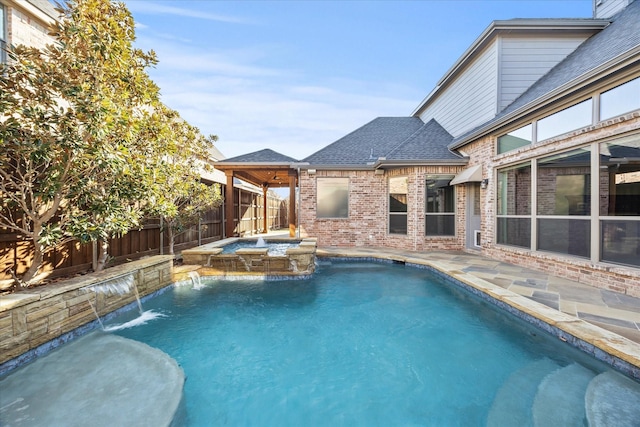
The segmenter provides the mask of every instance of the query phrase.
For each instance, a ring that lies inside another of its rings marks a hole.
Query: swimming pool
[[[178,361],[186,373],[185,398],[188,425],[386,425],[531,425],[553,421],[553,425],[583,425],[586,418],[596,419],[612,398],[605,385],[618,381],[632,389],[638,384],[611,371],[609,367],[440,279],[427,271],[406,266],[366,262],[323,261],[313,279],[301,281],[208,281],[203,289],[195,290],[189,286],[177,287],[147,302],[144,307],[166,315],[147,324],[115,333],[159,348]],[[626,407],[639,404],[616,396],[615,412],[625,415]],[[126,316],[113,320],[118,324],[127,320]]]

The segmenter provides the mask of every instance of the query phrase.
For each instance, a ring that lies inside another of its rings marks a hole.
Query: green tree
[[[145,107],[157,103],[158,90],[145,71],[156,63],[155,54],[132,48],[135,37],[133,18],[124,4],[103,0],[70,0],[58,9],[62,16],[52,33],[57,41],[42,50],[21,46],[14,47],[9,52],[10,64],[0,69],[0,196],[2,203],[0,226],[19,232],[34,243],[33,263],[21,279],[26,286],[33,282],[42,264],[45,250],[77,236],[86,241],[117,232],[123,232],[137,223],[141,208],[130,203],[138,190],[131,185],[146,172],[136,163],[140,140],[137,136],[146,117]]]
[[[156,128],[158,148],[155,152],[153,181],[149,184],[154,188],[149,192],[150,213],[160,216],[168,235],[170,255],[174,253],[175,238],[195,224],[204,212],[223,203],[219,184],[208,184],[201,182],[201,173],[211,169],[208,151],[218,139],[213,135],[206,138],[198,130],[181,119],[177,112],[162,106],[156,112],[158,121],[161,125],[161,129]]]

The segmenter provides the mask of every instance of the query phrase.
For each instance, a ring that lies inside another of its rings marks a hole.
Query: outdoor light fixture
[[[311,175],[315,175],[316,173],[316,169],[308,169],[308,174]]]
[[[486,189],[488,185],[489,180],[487,179],[483,179],[481,182],[481,189]]]

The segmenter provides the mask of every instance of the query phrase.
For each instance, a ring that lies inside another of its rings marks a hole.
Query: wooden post
[[[225,190],[225,197],[224,201],[225,207],[225,238],[234,237],[234,202],[233,171],[227,171],[225,172],[227,179]]]
[[[289,233],[290,237],[295,237],[296,231],[296,217],[295,219],[296,211],[296,190],[296,180],[295,171],[289,170],[289,187],[290,191],[289,198]]]
[[[268,203],[267,199],[268,187],[269,186],[265,185],[263,187],[263,233],[267,233],[268,231]]]

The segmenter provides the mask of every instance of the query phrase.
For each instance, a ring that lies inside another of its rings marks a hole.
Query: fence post
[[[201,223],[201,219],[199,216],[198,221],[198,246],[201,246],[202,244],[202,230]]]
[[[160,236],[159,234],[160,248],[160,255],[163,255],[164,253],[163,231],[163,219],[164,218],[160,217],[160,225],[159,230]]]

